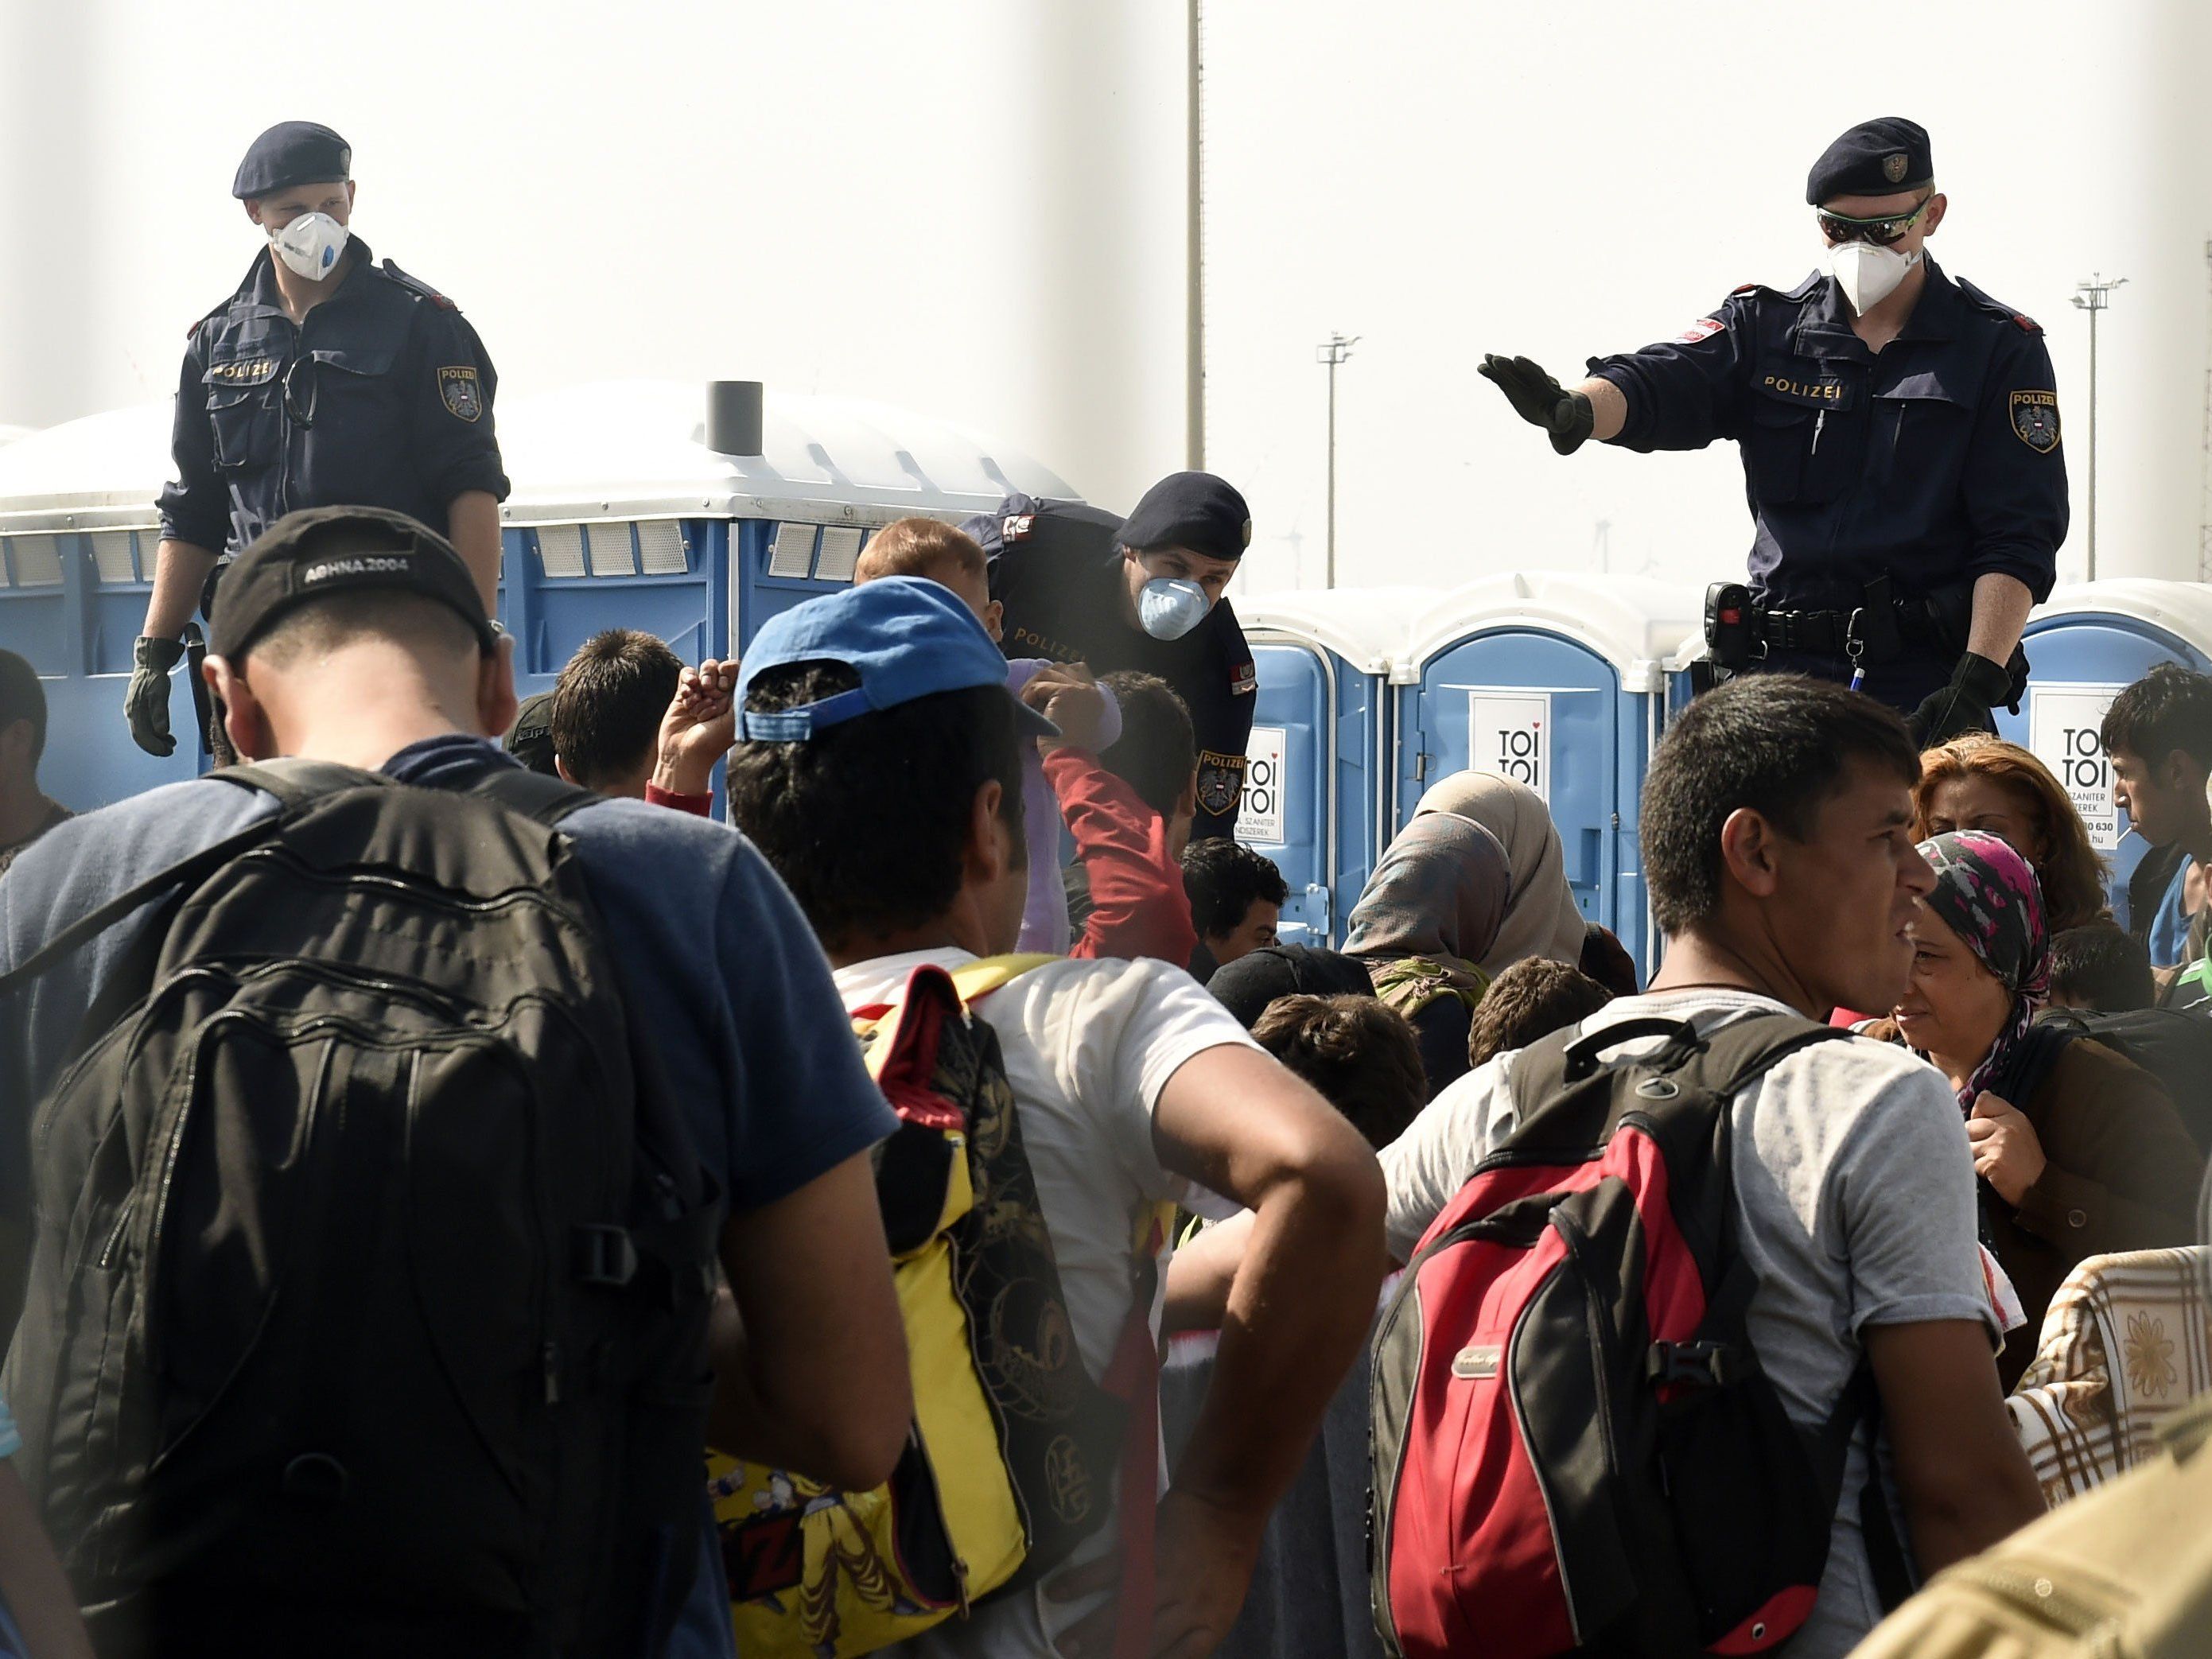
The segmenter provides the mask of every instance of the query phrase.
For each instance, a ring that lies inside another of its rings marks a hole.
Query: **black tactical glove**
[[[1478,372],[1498,385],[1515,410],[1525,420],[1547,431],[1555,451],[1563,456],[1572,453],[1593,432],[1594,413],[1590,399],[1580,392],[1569,392],[1531,359],[1487,355]]]
[[[1971,651],[1961,653],[1949,683],[1924,700],[1907,720],[1914,737],[1923,749],[1936,747],[1966,732],[1994,730],[1991,715],[1994,707],[2009,701],[2013,677],[2008,668]]]
[[[134,645],[134,666],[126,694],[125,714],[133,739],[142,750],[161,757],[173,754],[176,745],[169,728],[170,673],[186,651],[180,641],[140,636]]]

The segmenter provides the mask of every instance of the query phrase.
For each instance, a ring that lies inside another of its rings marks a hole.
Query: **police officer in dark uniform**
[[[1170,475],[1148,491],[1125,522],[1096,507],[1010,495],[998,514],[965,526],[992,556],[990,592],[1003,606],[1003,646],[1010,659],[1033,656],[1085,664],[1097,674],[1133,670],[1157,675],[1173,687],[1189,706],[1199,751],[1194,839],[1232,835],[1240,804],[1256,687],[1255,659],[1224,592],[1251,538],[1250,514],[1241,493],[1212,474],[1191,471]]]
[[[507,492],[491,417],[495,374],[477,336],[447,298],[372,252],[348,228],[355,197],[349,146],[331,130],[312,123],[284,122],[258,137],[239,167],[232,191],[269,240],[235,292],[190,330],[172,435],[176,477],[161,494],[161,530],[155,576],[125,702],[131,733],[141,747],[161,756],[174,751],[168,720],[170,673],[186,648],[180,641],[196,601],[207,612],[218,554],[240,548],[292,509],[345,504],[393,508],[445,532],[475,575],[488,611],[495,611],[500,552],[499,502]]]
[[[1908,714],[1926,744],[1989,726],[1994,706],[2017,703],[2027,671],[2019,637],[2032,605],[2048,596],[2069,514],[2055,380],[2039,326],[1968,283],[1948,278],[1924,252],[1948,207],[1935,185],[1929,135],[1915,123],[1889,117],[1851,128],[1812,167],[1807,192],[1826,246],[1826,268],[1786,292],[1747,284],[1673,340],[1589,363],[1591,378],[1567,390],[1527,358],[1488,357],[1480,369],[1564,455],[1590,437],[1642,452],[1738,441],[1756,527],[1747,585],[1717,584],[1708,599],[1707,635],[1722,670],[1789,669],[1853,682]]]

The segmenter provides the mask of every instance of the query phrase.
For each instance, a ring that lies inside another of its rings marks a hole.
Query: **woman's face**
[[[1911,927],[1915,955],[1907,991],[1893,1012],[1906,1042],[1917,1050],[1969,1064],[1977,1063],[1995,1043],[2012,1012],[2013,995],[1923,901],[1918,904]]]
[[[1944,780],[1930,791],[1926,801],[1927,821],[1923,829],[1923,839],[1961,830],[1983,830],[2002,840],[2031,865],[2039,868],[2050,850],[2042,845],[2035,817],[2024,793],[1996,779],[1972,772]]]

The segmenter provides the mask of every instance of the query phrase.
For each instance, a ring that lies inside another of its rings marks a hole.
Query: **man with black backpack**
[[[894,1122],[854,1052],[824,961],[788,896],[755,852],[724,827],[527,774],[486,739],[514,717],[510,653],[450,544],[397,513],[335,507],[288,515],[230,567],[209,668],[246,769],[154,791],[67,823],[17,862],[0,895],[0,1096],[9,1157],[31,1136],[34,1234],[29,1291],[4,1377],[26,1442],[20,1462],[105,1655],[659,1656],[690,1592],[728,1652],[726,1605],[703,1537],[708,1310],[720,1267],[744,1328],[716,1357],[745,1453],[849,1484],[879,1480],[895,1462],[910,1415],[906,1364],[867,1155]]]
[[[1961,1115],[1944,1079],[1912,1056],[1820,1025],[1832,1006],[1888,1007],[1904,990],[1915,953],[1911,925],[1932,876],[1913,844],[1911,791],[1919,759],[1900,718],[1872,699],[1796,676],[1736,680],[1693,702],[1656,754],[1641,799],[1646,878],[1668,952],[1650,990],[1478,1069],[1443,1092],[1382,1156],[1391,1190],[1389,1242],[1409,1270],[1376,1338],[1376,1601],[1385,1641],[1404,1656],[1445,1654],[1480,1625],[1486,1654],[1768,1652],[1786,1638],[1791,1659],[1846,1653],[1905,1587],[1905,1554],[1924,1573],[1986,1546],[2041,1510],[2040,1494],[2004,1413],[1992,1352],[1996,1323],[1977,1255],[1973,1176]],[[1902,1513],[1903,1552],[1871,1449],[1878,1432]]]

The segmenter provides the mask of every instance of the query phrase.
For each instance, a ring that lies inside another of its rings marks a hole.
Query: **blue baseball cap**
[[[1009,665],[974,615],[946,586],[915,577],[890,577],[871,581],[805,603],[768,621],[744,654],[738,694],[742,737],[748,741],[801,742],[858,715],[892,708],[921,696],[957,690],[1006,685]],[[811,662],[835,662],[854,669],[861,685],[805,705],[765,714],[742,709],[753,683],[767,669]],[[1009,693],[1020,732],[1028,737],[1059,737],[1059,727]]]

